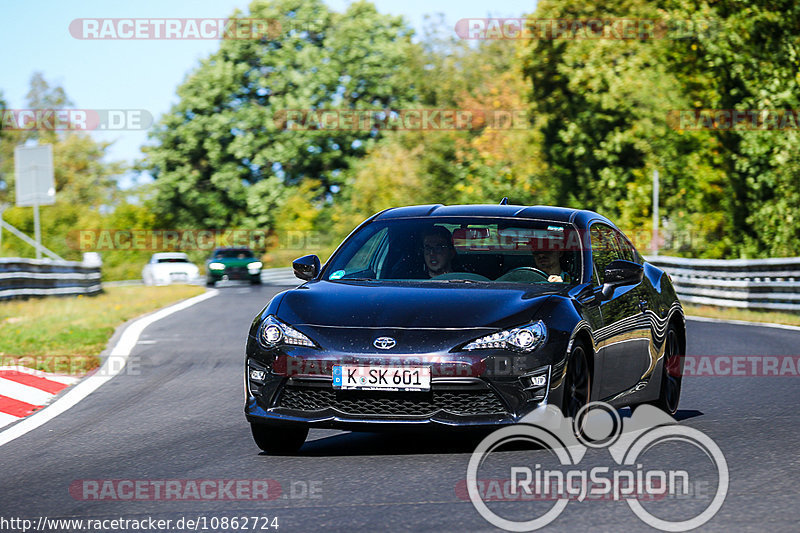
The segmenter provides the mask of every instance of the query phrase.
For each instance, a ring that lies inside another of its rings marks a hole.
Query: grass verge
[[[19,365],[52,372],[81,375],[100,365],[99,355],[106,346],[116,327],[128,320],[170,304],[203,293],[205,288],[188,285],[172,285],[161,287],[140,286],[106,287],[104,293],[93,297],[58,297],[0,302],[0,366]]]
[[[757,311],[745,309],[731,308],[725,308],[710,306],[704,306],[685,304],[684,309],[685,314],[689,315],[720,319],[725,320],[736,320],[754,322],[765,322],[789,325],[800,326],[800,314],[795,314],[783,312],[763,311]]]

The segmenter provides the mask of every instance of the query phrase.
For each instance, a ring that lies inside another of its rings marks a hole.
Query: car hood
[[[236,258],[221,258],[219,259],[212,259],[206,262],[208,263],[206,264],[215,262],[224,264],[227,267],[239,267],[246,266],[251,263],[260,261],[258,258],[246,258],[242,259]]]
[[[278,309],[278,316],[289,324],[324,327],[413,329],[476,328],[502,328],[521,324],[531,320],[548,295],[566,292],[567,288],[561,285],[468,284],[426,282],[418,283],[391,283],[314,281],[285,293]]]
[[[179,272],[192,273],[198,271],[198,267],[191,263],[157,263],[157,264],[150,265],[154,272],[159,273]]]

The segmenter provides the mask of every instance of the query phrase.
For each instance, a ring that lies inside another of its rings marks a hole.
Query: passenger
[[[423,252],[426,271],[427,275],[432,278],[444,274],[452,272],[452,262],[456,254],[452,239],[452,235],[449,230],[441,226],[434,226],[423,231]]]
[[[563,252],[558,250],[535,250],[533,255],[535,260],[536,268],[543,271],[548,277],[548,282],[561,282],[568,281],[569,275],[562,270],[561,259]]]

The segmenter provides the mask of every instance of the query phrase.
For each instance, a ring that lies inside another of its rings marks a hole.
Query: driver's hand
[[[548,282],[563,282],[563,280],[561,276],[557,275],[550,275],[548,278]]]

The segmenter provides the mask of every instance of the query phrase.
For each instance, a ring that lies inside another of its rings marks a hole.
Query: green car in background
[[[218,281],[229,280],[249,280],[252,285],[261,284],[261,277],[262,263],[256,258],[252,250],[248,248],[217,248],[206,262],[207,286],[214,286]]]

